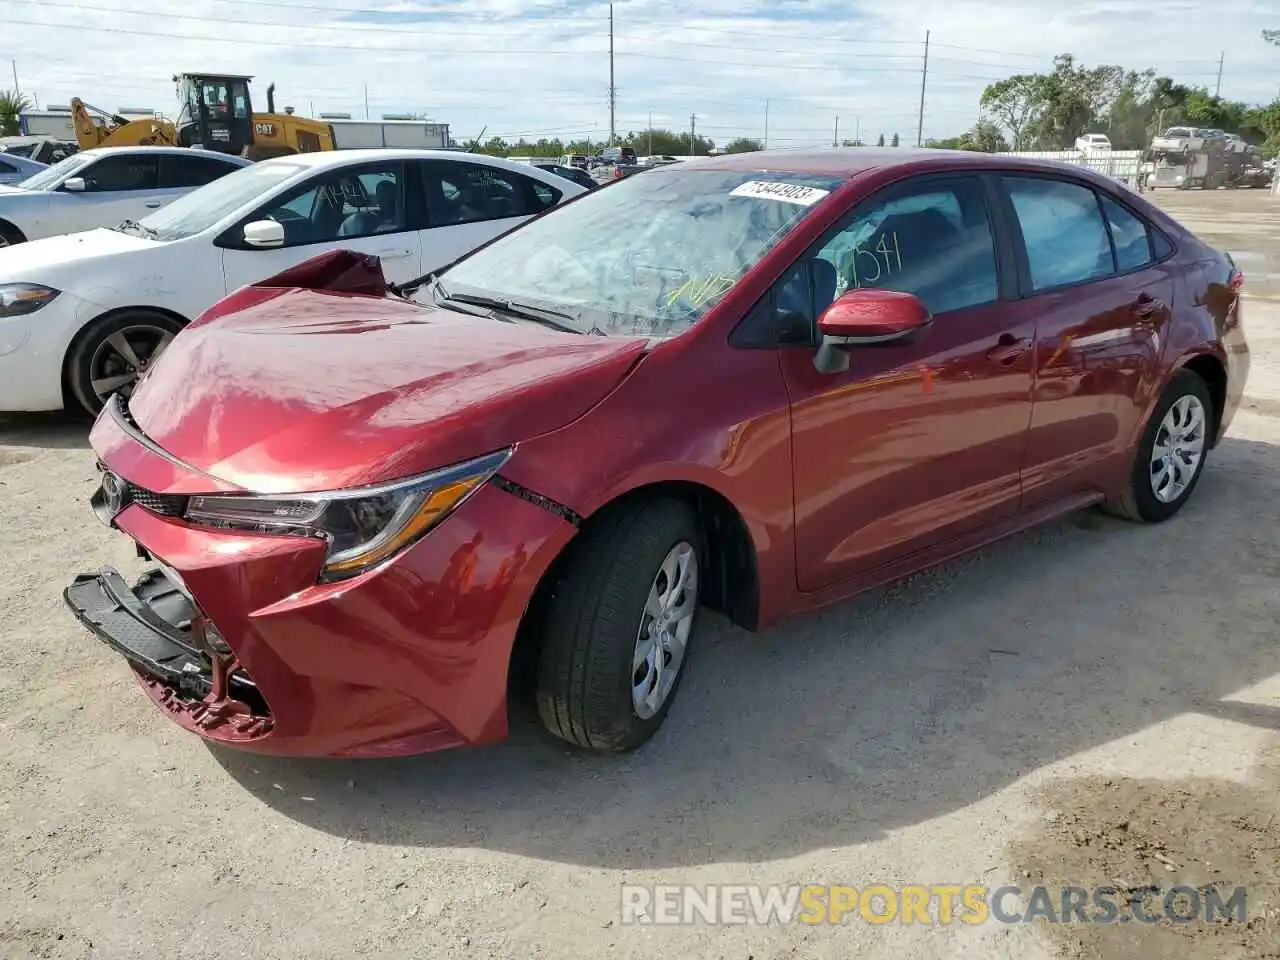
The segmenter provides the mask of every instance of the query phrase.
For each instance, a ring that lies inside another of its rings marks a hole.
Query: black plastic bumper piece
[[[212,672],[210,659],[191,642],[190,624],[197,611],[186,595],[159,570],[145,574],[132,589],[116,570],[108,568],[97,573],[80,575],[64,592],[64,600],[81,623],[101,640],[149,676],[173,685],[188,696],[202,698],[212,690]]]

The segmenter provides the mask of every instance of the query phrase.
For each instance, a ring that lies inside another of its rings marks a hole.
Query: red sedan
[[[749,630],[868,589],[1071,511],[1098,505],[1136,521],[1164,521],[1183,507],[1239,404],[1249,366],[1235,265],[1135,194],[1084,169],[971,153],[858,150],[745,154],[658,168],[557,208],[409,288],[387,288],[376,260],[335,252],[230,296],[182,332],[130,396],[115,395],[90,434],[104,473],[92,506],[157,566],[133,585],[111,570],[79,577],[65,595],[77,618],[128,661],[147,693],[179,724],[211,740],[265,753],[369,757],[496,741],[506,735],[509,680],[528,673],[541,717],[554,734],[588,749],[623,752],[645,742],[664,721],[695,646],[698,608],[710,606]]]

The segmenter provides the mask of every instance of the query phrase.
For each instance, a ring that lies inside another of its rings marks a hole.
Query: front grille
[[[128,499],[149,511],[163,516],[174,517],[181,517],[185,514],[189,497],[184,495],[168,494],[160,494],[145,489],[126,481]]]

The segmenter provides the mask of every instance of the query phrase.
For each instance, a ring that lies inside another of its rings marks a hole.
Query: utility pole
[[[769,111],[770,101],[766,98],[764,109],[764,131],[763,146],[766,150],[768,147],[769,123]]]
[[[365,118],[367,121],[370,117],[367,83],[363,84]]]
[[[922,147],[923,116],[924,112],[927,78],[930,31],[927,29],[924,50],[921,90],[920,97],[918,123],[917,147]]]
[[[855,118],[855,136],[854,140],[855,144],[860,145],[860,116]]]
[[[652,112],[650,111],[648,115],[648,155],[653,156],[652,143]]]
[[[13,77],[15,97],[19,97],[21,94],[16,63],[16,59],[12,59],[11,62]]]
[[[1221,52],[1217,73],[1217,78],[1214,95],[1215,99],[1219,98],[1222,75],[1225,57],[1225,50]]]
[[[696,156],[695,137],[696,139],[696,114],[691,114],[690,119],[690,157]]]
[[[837,115],[835,119],[833,138],[833,147],[839,147],[839,116]]]
[[[609,7],[609,101],[610,135],[609,145],[613,147],[616,137],[616,94],[614,64],[614,26],[613,7],[612,2]]]

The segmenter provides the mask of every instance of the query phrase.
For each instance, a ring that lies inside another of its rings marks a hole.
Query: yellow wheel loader
[[[282,113],[275,113],[274,84],[267,87],[267,113],[254,113],[248,85],[252,77],[243,76],[184,73],[174,77],[182,106],[177,125],[177,142],[184,146],[200,146],[206,149],[243,156],[254,161],[276,156],[335,149],[333,129],[327,123],[293,115],[290,107]]]

